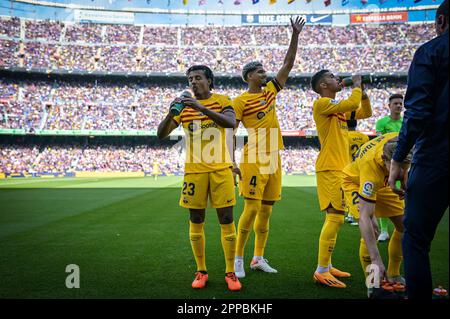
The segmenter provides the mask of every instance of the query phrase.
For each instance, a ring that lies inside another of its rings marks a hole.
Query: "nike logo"
[[[310,19],[311,24],[312,23],[315,23],[324,19],[328,17],[329,16],[330,16],[329,14],[327,15],[316,17],[312,16]]]

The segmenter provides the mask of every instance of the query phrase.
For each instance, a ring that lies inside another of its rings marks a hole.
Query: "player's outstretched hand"
[[[297,34],[300,34],[306,22],[304,18],[300,17],[296,17],[295,20],[295,22],[291,17],[290,19],[291,25],[293,29],[293,32]]]
[[[400,199],[402,199],[405,197],[405,193],[407,180],[407,170],[404,166],[403,168],[401,163],[397,162],[392,159],[391,162],[388,183],[393,192],[399,195]],[[397,179],[401,181],[401,188],[397,188],[396,183]]]
[[[387,280],[387,274],[385,266],[381,258],[378,258],[371,262],[374,264],[378,267],[380,283],[384,280]]]

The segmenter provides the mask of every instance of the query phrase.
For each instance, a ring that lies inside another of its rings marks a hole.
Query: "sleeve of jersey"
[[[369,98],[366,99],[363,99],[362,98],[360,107],[356,110],[356,119],[364,119],[368,118],[372,116],[372,108],[371,103]]]
[[[233,108],[231,99],[228,96],[224,95],[220,102],[222,107],[221,111],[222,113],[228,110],[234,111],[234,108]]]
[[[361,168],[360,173],[360,186],[358,194],[360,198],[368,202],[375,203],[376,201],[376,194],[380,187],[379,183],[376,181],[380,178],[373,167],[369,163],[365,163]]]
[[[231,105],[235,112],[236,116],[236,120],[242,121],[243,114],[244,108],[244,104],[242,100],[238,97],[234,99],[233,98]]]
[[[383,134],[384,132],[384,121],[381,119],[376,122],[376,132],[379,134]]]
[[[181,123],[181,114],[173,117],[173,121],[178,125],[182,124]]]
[[[269,91],[274,93],[275,95],[276,96],[283,88],[279,83],[276,78],[267,83],[266,88]]]
[[[337,101],[333,100],[329,98],[320,98],[318,106],[318,112],[323,115],[328,115],[338,113],[344,113],[354,111],[360,106],[362,92],[360,88],[354,88],[349,98],[345,100]]]

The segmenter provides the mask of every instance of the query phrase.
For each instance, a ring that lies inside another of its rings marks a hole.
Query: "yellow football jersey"
[[[366,135],[360,132],[356,131],[349,131],[348,134],[350,155],[350,159],[352,162],[356,159],[356,155],[361,146],[365,143],[369,141],[369,137]]]
[[[316,172],[331,170],[341,170],[350,162],[349,151],[348,132],[346,112],[356,111],[356,117],[360,116],[362,111],[357,109],[370,107],[370,102],[364,102],[364,106],[361,103],[362,92],[360,88],[354,88],[349,98],[341,101],[337,101],[326,97],[322,97],[313,102],[313,118],[315,122],[321,148],[316,163]]]
[[[160,172],[159,167],[159,163],[155,162],[153,164],[152,174],[159,174]]]
[[[377,191],[388,186],[387,181],[389,173],[385,166],[384,162],[382,158],[383,150],[384,145],[390,140],[398,135],[397,131],[385,134],[373,139],[361,146],[358,156],[354,162],[348,165],[343,169],[344,177],[344,182],[347,181],[359,185],[359,196],[368,201],[375,201]]]
[[[186,135],[186,152],[185,173],[202,173],[216,171],[227,168],[232,167],[232,163],[229,151],[226,141],[226,129],[217,125],[214,121],[202,113],[186,106],[183,110],[180,115],[174,117],[175,122],[182,125]],[[210,98],[203,100],[198,100],[202,105],[216,112],[222,112],[226,109],[232,109],[231,104],[231,100],[228,96],[214,93]],[[228,138],[232,139],[232,130],[230,129]]]
[[[250,93],[246,92],[237,97],[233,100],[232,105],[236,113],[236,119],[242,122],[248,133],[248,142],[245,146],[242,154],[244,158],[249,154],[268,153],[284,149],[284,146],[281,131],[276,112],[276,97],[278,93],[282,88],[276,79],[268,82],[266,86],[261,93]]]

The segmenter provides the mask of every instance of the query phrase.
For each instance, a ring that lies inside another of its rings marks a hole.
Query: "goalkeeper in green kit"
[[[376,129],[377,135],[380,135],[392,132],[400,132],[403,120],[402,116],[403,106],[403,95],[399,94],[392,94],[389,98],[389,103],[390,115],[384,117],[380,119],[376,122]],[[387,218],[379,218],[380,230],[380,234],[377,241],[384,242],[390,239],[388,227],[389,219]]]

